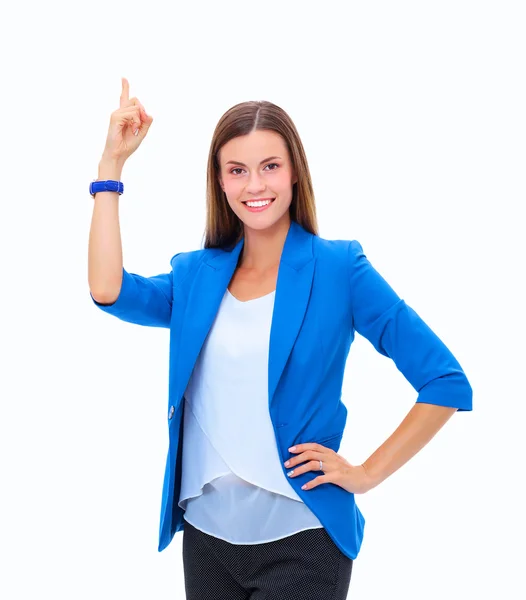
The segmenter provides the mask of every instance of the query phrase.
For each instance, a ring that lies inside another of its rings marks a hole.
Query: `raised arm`
[[[100,309],[125,321],[145,326],[170,327],[173,292],[173,269],[169,272],[150,277],[146,277],[126,271],[123,267],[122,248],[119,221],[119,197],[118,192],[96,192],[89,240],[88,257],[88,276],[91,299]],[[122,167],[117,163],[102,160],[99,166],[99,179],[110,179],[119,180]]]
[[[104,191],[94,194],[94,205],[89,238],[88,257],[88,279],[91,297],[96,305],[103,310],[126,321],[142,325],[165,327],[170,326],[173,291],[173,276],[172,271],[152,277],[145,277],[127,272],[123,267],[122,247],[119,220],[119,192]],[[112,113],[105,148],[99,166],[98,180],[113,180],[120,181],[124,164],[129,157],[139,146],[146,135],[153,120],[147,113],[137,98],[129,99],[129,85],[127,79],[123,78],[119,108]]]
[[[88,248],[88,281],[92,298],[97,302],[103,304],[113,304],[119,295],[122,283],[123,265],[122,246],[119,219],[119,192],[107,191],[95,193]],[[103,159],[99,164],[99,173],[98,180],[120,180],[121,176],[123,163]]]

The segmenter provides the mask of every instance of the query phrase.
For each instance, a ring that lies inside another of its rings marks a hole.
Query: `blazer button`
[[[175,411],[175,409],[173,405],[170,407],[169,414],[168,418],[170,419],[172,418]]]

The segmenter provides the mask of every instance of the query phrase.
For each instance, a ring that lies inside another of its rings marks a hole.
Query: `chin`
[[[288,222],[290,218],[287,212],[279,218],[269,218],[271,219],[264,218],[260,219],[248,218],[241,219],[244,226],[249,228],[253,230],[260,231],[271,229],[280,225],[285,220]]]
[[[275,221],[265,222],[251,222],[251,220],[244,220],[246,221],[242,221],[244,226],[250,229],[260,231],[266,230],[272,228],[276,223]]]

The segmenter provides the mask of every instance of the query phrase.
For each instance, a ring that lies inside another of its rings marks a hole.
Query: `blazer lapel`
[[[310,296],[313,279],[315,263],[312,247],[313,236],[293,220],[290,227],[284,246],[279,267],[272,324],[270,335],[268,385],[269,391],[269,407],[273,399],[279,382],[303,322]]]
[[[243,244],[242,238],[231,251],[217,250],[211,250],[209,255],[202,260],[195,276],[190,290],[185,313],[182,319],[179,347],[177,352],[178,360],[176,364],[176,380],[180,386],[176,397],[181,399],[187,386],[190,376],[202,347],[215,319],[216,315],[229,283],[234,273]]]

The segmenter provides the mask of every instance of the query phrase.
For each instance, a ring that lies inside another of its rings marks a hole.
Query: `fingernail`
[[[294,474],[294,470],[292,470],[287,473],[287,474],[289,477],[293,475]]]
[[[295,451],[296,447],[297,446],[292,446],[294,447],[290,447],[289,450],[290,451]]]
[[[290,463],[290,461],[287,461],[283,464],[287,467],[288,467]]]

